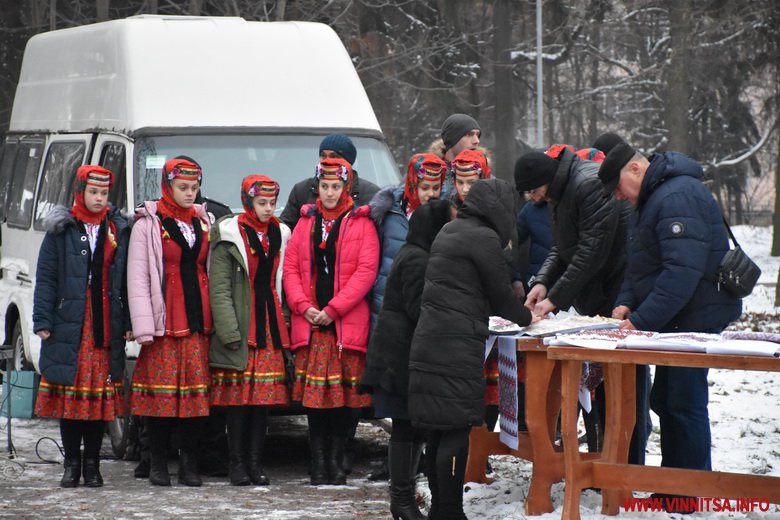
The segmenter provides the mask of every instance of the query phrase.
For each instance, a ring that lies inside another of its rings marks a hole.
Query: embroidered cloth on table
[[[551,346],[573,346],[597,349],[624,349],[651,350],[716,354],[780,357],[780,343],[768,340],[767,336],[758,334],[726,332],[719,334],[689,333],[656,333],[645,331],[604,330],[569,334],[560,334],[553,337],[544,339],[545,344]]]

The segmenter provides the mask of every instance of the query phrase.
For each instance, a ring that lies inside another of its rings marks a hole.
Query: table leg
[[[547,359],[546,352],[526,352],[526,422],[531,443],[533,460],[532,477],[526,502],[526,511],[528,515],[539,515],[553,511],[550,495],[552,485],[563,478],[563,461],[560,453],[556,452],[554,444],[555,427],[560,408],[560,363]]]
[[[562,413],[561,427],[564,455],[565,490],[562,519],[567,520],[580,520],[579,507],[581,490],[591,484],[585,477],[580,457],[577,430],[578,408],[578,397],[582,367],[582,361],[563,361],[562,386]],[[607,446],[605,438],[605,447]]]

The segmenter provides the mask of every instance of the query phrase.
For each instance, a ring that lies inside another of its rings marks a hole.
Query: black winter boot
[[[329,484],[326,463],[326,438],[323,436],[310,434],[311,466],[310,471],[311,485],[315,486]]]
[[[254,407],[251,413],[251,425],[249,441],[249,477],[252,484],[262,486],[267,486],[270,482],[263,468],[263,454],[266,435],[266,424],[267,410],[263,407]]]
[[[167,459],[168,430],[167,423],[161,420],[154,420],[157,418],[147,418],[150,462],[150,468],[148,477],[151,484],[157,486],[171,486],[171,480],[168,470]]]
[[[86,459],[86,457],[83,462],[83,467],[82,471],[84,480],[84,485],[88,487],[102,487],[104,484],[102,476],[99,470],[99,459],[95,458]]]
[[[194,452],[181,450],[179,458],[178,479],[179,484],[181,484],[192,487],[198,487],[202,485],[202,480],[198,473],[196,454]]]
[[[250,479],[247,469],[247,459],[246,461],[248,438],[248,419],[246,407],[233,406],[228,409],[226,414],[227,430],[227,436],[229,451],[229,460],[228,473],[231,484],[235,486],[245,486],[251,484]]]
[[[64,488],[74,488],[78,486],[81,475],[81,469],[82,463],[80,453],[78,457],[66,458],[64,462],[64,472],[60,484]]]
[[[390,474],[390,510],[394,520],[424,520],[425,516],[420,511],[416,503],[415,477],[417,468],[414,454],[415,446],[412,442],[406,442],[390,441],[388,448],[388,458]]]
[[[329,483],[333,485],[346,485],[346,473],[343,467],[344,453],[347,438],[345,436],[337,435],[332,435],[330,438],[330,452],[327,459],[328,463],[328,470],[330,477]]]

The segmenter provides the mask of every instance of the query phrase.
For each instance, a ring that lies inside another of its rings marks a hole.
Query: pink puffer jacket
[[[135,219],[130,238],[127,265],[127,282],[128,300],[133,331],[136,341],[140,343],[152,340],[154,336],[163,336],[165,328],[165,297],[163,291],[163,263],[162,242],[156,201],[146,201],[143,206],[135,209]],[[202,205],[195,204],[194,207],[198,216],[206,222],[211,223]]]
[[[379,243],[375,227],[370,217],[370,206],[361,206],[344,217],[341,223],[336,248],[336,262],[334,274],[334,296],[324,309],[335,321],[339,345],[344,348],[365,352],[367,347],[370,320],[369,307],[366,297],[376,280],[379,258]],[[314,270],[312,235],[316,209],[314,205],[306,205],[301,210],[301,217],[294,230],[286,250],[283,271],[284,292],[291,311],[291,348],[295,349],[309,344],[311,325],[302,315],[310,307],[319,308],[314,297],[312,274]]]

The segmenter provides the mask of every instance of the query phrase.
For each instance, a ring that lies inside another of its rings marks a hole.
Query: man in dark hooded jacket
[[[444,226],[433,242],[425,277],[419,321],[412,340],[409,369],[409,412],[413,425],[432,430],[426,453],[435,463],[431,518],[465,519],[462,507],[463,482],[468,451],[468,437],[471,426],[482,424],[485,414],[485,379],[483,373],[485,342],[488,336],[488,319],[490,315],[499,315],[523,326],[532,322],[532,315],[514,295],[507,265],[503,252],[514,230],[515,200],[512,188],[500,179],[487,179],[476,182],[458,213],[458,218]]]
[[[628,266],[622,288],[611,316],[624,320],[620,328],[664,332],[694,332],[719,333],[742,313],[741,300],[718,287],[715,276],[720,261],[729,248],[723,217],[714,198],[701,182],[703,172],[700,165],[685,155],[673,152],[655,154],[648,159],[623,142],[611,150],[598,172],[606,193],[614,193],[616,198],[630,202],[637,209],[631,215],[628,243]],[[650,398],[651,407],[660,417],[662,466],[711,470],[711,439],[708,412],[708,369],[657,366]]]

